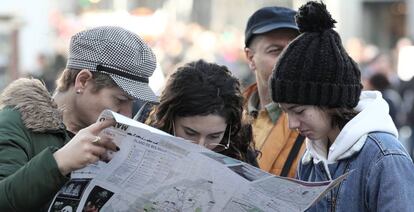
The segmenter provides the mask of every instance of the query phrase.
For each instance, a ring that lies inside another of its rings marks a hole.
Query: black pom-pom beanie
[[[345,107],[346,108],[352,108],[356,106],[358,102],[362,87],[360,79],[360,71],[357,65],[347,53],[342,45],[341,39],[337,32],[332,29],[337,21],[334,21],[323,3],[311,1],[307,3],[300,8],[296,17],[296,22],[302,34],[292,41],[282,53],[274,69],[270,80],[271,96],[273,101],[279,103],[290,103],[294,104],[324,106],[331,108]]]

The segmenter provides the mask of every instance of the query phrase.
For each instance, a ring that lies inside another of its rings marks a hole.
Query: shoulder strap
[[[290,169],[294,160],[298,154],[305,138],[305,137],[299,134],[296,139],[294,144],[290,152],[282,169],[280,176],[285,177],[287,177]]]

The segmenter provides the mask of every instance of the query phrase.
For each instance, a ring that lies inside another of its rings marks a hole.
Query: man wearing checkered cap
[[[75,133],[80,129],[95,122],[102,110],[109,109],[129,117],[132,117],[132,100],[137,99],[152,102],[157,102],[157,97],[148,85],[148,79],[152,74],[156,67],[156,61],[155,56],[150,48],[135,34],[122,28],[116,27],[99,27],[81,32],[73,36],[71,40],[69,56],[67,67],[57,81],[57,87],[54,98],[58,105],[65,105],[65,109],[63,113],[69,121],[66,125],[69,130]]]
[[[104,129],[114,124],[114,120],[107,120],[100,122],[96,122],[99,115],[104,109],[109,109],[127,116],[132,117],[132,103],[133,99],[155,102],[157,98],[148,85],[148,79],[155,70],[156,62],[155,57],[151,50],[136,34],[118,27],[99,27],[83,31],[73,36],[71,40],[69,57],[67,66],[57,81],[57,88],[53,99],[45,87],[39,80],[22,78],[13,82],[4,89],[0,97],[0,211],[46,211],[52,198],[69,179],[68,176],[72,171],[80,169],[99,160],[109,161],[105,154],[106,150],[120,151],[111,138],[99,133]],[[64,203],[52,206],[57,210],[62,210]]]

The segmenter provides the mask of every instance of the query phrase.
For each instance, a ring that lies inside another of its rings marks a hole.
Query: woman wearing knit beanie
[[[299,164],[297,176],[300,180],[311,181],[321,181],[332,180],[347,172],[351,172],[347,178],[315,205],[308,210],[311,211],[414,211],[414,165],[407,152],[397,139],[398,132],[388,112],[388,105],[378,91],[365,91],[361,92],[360,71],[357,65],[349,56],[342,45],[340,37],[333,29],[336,22],[331,16],[323,3],[315,2],[308,2],[299,9],[296,19],[301,34],[285,49],[274,69],[270,82],[272,100],[280,105],[283,110],[288,113],[290,128],[298,130],[301,134],[307,137],[307,149]]]

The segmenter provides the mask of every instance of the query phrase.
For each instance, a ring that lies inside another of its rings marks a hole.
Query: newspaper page
[[[210,150],[143,124],[106,109],[101,115],[99,119],[114,118],[117,124],[103,132],[112,136],[121,150],[115,153],[108,152],[112,158],[109,162],[97,162],[71,174],[71,180],[57,193],[48,211],[63,211],[67,212],[76,211],[144,211],[148,212],[157,211],[190,211],[194,212],[237,211],[304,211],[345,178],[346,174],[333,181],[325,182],[305,182],[293,179],[275,176],[243,162],[214,152]]]

